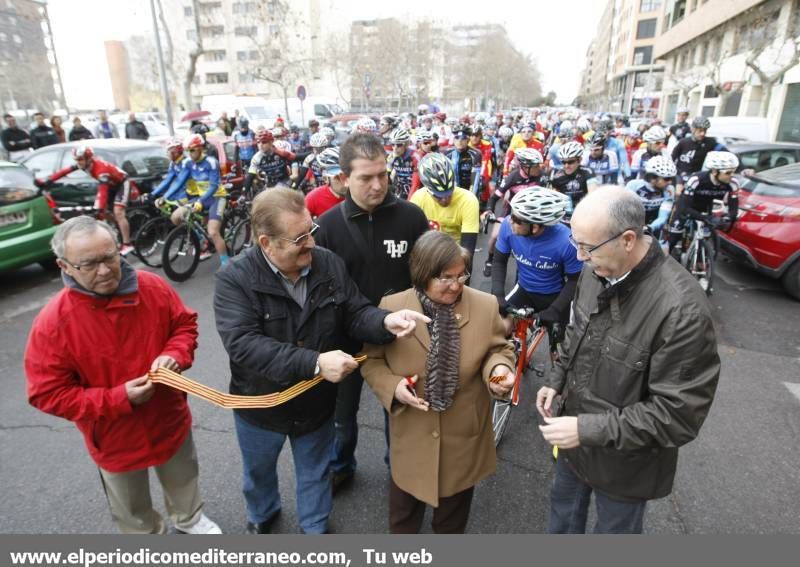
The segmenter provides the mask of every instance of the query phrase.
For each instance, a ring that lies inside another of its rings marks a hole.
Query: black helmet
[[[703,116],[697,116],[692,120],[691,127],[693,129],[704,129],[706,130],[710,128],[711,124],[708,118]]]
[[[607,141],[607,137],[605,133],[601,132],[595,132],[589,140],[590,147],[604,147]]]

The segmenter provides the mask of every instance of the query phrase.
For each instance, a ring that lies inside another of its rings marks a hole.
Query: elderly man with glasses
[[[231,393],[249,396],[282,392],[318,375],[324,380],[288,402],[270,408],[235,410],[235,423],[244,470],[244,495],[247,507],[247,533],[268,534],[281,509],[276,462],[288,436],[295,467],[299,527],[303,533],[326,533],[332,505],[330,462],[334,444],[334,418],[338,384],[359,366],[355,358],[343,351],[349,340],[382,344],[413,332],[417,322],[429,322],[429,318],[407,309],[393,313],[374,307],[353,282],[343,260],[325,248],[315,247],[314,234],[317,230],[300,192],[281,187],[260,193],[252,203],[251,222],[254,245],[217,275],[214,303],[217,329],[230,359]]]
[[[572,242],[584,267],[578,280],[571,318],[555,369],[537,395],[537,408],[546,423],[540,427],[545,440],[559,449],[552,488],[549,533],[584,533],[589,503],[594,492],[597,515],[594,533],[642,533],[646,501],[667,496],[672,491],[679,447],[696,438],[714,399],[720,368],[712,317],[704,292],[687,271],[663,252],[655,239],[644,232],[645,209],[636,194],[618,186],[601,186],[578,203],[571,220]]]
[[[191,431],[192,418],[184,393],[149,381],[147,373],[163,366],[176,372],[191,366],[197,343],[197,314],[185,306],[175,291],[155,274],[135,270],[121,258],[111,227],[91,217],[79,216],[60,225],[51,242],[66,287],[46,304],[33,323],[24,359],[29,403],[42,411],[74,422],[83,435],[89,454],[96,463],[113,518],[121,532],[135,534],[166,533],[166,523],[153,508],[148,481],[149,468],[154,468],[164,493],[167,511],[178,532],[194,534],[220,534],[220,528],[204,515],[198,488],[198,461]]]

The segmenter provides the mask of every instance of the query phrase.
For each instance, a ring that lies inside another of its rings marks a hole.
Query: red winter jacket
[[[42,411],[73,421],[82,433],[90,455],[99,467],[111,472],[126,472],[164,463],[171,458],[184,441],[191,427],[191,416],[184,393],[160,384],[150,400],[138,406],[129,404],[124,385],[128,380],[145,375],[154,359],[163,354],[170,356],[184,369],[191,366],[197,342],[197,314],[185,306],[175,291],[162,278],[147,272],[135,272],[128,264],[123,264],[123,282],[127,274],[132,289],[135,277],[139,288],[130,293],[104,298],[66,287],[45,306],[34,321],[24,358],[29,403]]]

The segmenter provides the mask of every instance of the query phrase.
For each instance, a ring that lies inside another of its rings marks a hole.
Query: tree
[[[188,58],[183,77],[183,90],[184,106],[187,111],[191,110],[194,106],[192,98],[192,85],[196,72],[196,65],[199,58],[204,52],[202,31],[200,24],[200,16],[198,0],[191,0],[192,6],[192,16],[195,30],[194,41],[188,53]],[[167,41],[171,47],[172,45],[171,37]],[[169,35],[168,29],[165,25],[164,31]]]

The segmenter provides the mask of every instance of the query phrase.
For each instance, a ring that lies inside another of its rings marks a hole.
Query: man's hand
[[[580,446],[578,431],[578,417],[570,416],[552,418],[548,416],[544,418],[546,425],[540,425],[539,428],[545,440],[549,443],[563,449],[571,449]],[[538,395],[537,397],[537,407],[538,405]]]
[[[127,381],[125,384],[126,394],[131,405],[136,406],[143,404],[149,400],[153,395],[155,391],[155,386],[153,382],[150,382],[147,376],[143,376]]]
[[[493,395],[501,399],[506,399],[512,390],[514,385],[515,377],[513,371],[506,365],[501,364],[494,367],[491,373],[492,377],[497,376],[502,376],[504,379],[497,383],[489,382],[489,387]]]
[[[324,379],[334,383],[337,383],[341,381],[358,367],[357,361],[350,355],[340,350],[336,350],[320,354],[318,360],[321,375]]]
[[[414,375],[407,380],[405,378],[399,381],[396,387],[394,396],[399,402],[422,411],[428,411],[430,403],[418,397],[414,391],[413,386],[418,380],[418,376]],[[411,384],[408,383],[410,379]]]
[[[165,355],[161,355],[154,360],[151,365],[150,370],[152,372],[156,371],[158,368],[163,367],[175,372],[179,372],[181,369],[178,363],[172,357]]]
[[[537,393],[536,402],[536,407],[540,415],[545,418],[549,418],[553,417],[551,410],[553,400],[558,393],[555,389],[543,385]]]
[[[429,318],[422,314],[412,310],[407,309],[403,309],[386,316],[384,320],[384,328],[399,338],[407,336],[415,330],[417,322],[421,322],[426,324],[432,322]]]

